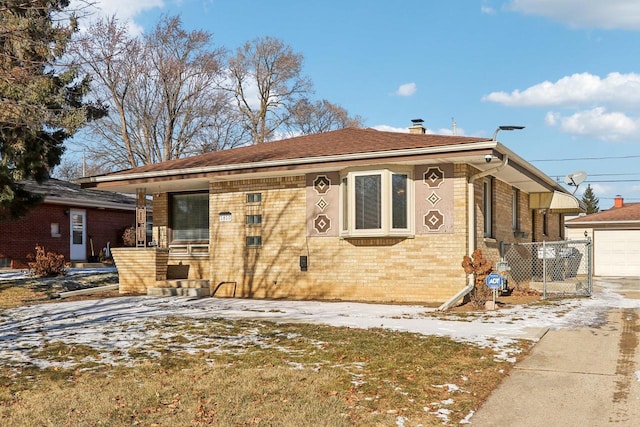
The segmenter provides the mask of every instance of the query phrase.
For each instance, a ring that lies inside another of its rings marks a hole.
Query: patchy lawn
[[[102,345],[83,335],[84,323],[79,321],[53,333],[42,331],[40,341],[29,341],[26,329],[24,339],[9,327],[14,312],[5,309],[35,302],[53,302],[48,297],[60,291],[60,284],[53,280],[25,279],[21,282],[0,282],[0,343],[13,333],[13,356],[0,358],[0,426],[46,425],[59,426],[173,426],[178,425],[287,426],[316,425],[405,426],[455,424],[467,421],[513,366],[493,348],[456,341],[450,338],[377,328],[365,329],[306,324],[278,323],[261,320],[174,316],[168,307],[166,315],[121,325],[105,311]],[[87,285],[114,281],[106,275],[102,277],[68,277],[61,280]],[[532,341],[514,341],[512,354],[518,361],[529,350]],[[122,333],[138,337],[132,341],[122,338]],[[30,321],[47,322],[46,315]]]

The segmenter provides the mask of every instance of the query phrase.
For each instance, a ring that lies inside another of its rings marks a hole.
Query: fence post
[[[546,241],[543,241],[542,248],[542,252],[543,272],[543,299],[547,300],[546,299],[546,292],[547,288],[546,283],[546,272],[547,262]]]

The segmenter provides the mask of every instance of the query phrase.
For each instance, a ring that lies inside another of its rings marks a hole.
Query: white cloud
[[[587,185],[590,185],[596,197],[599,197],[599,195],[616,194],[620,190],[618,186],[597,183],[587,184],[589,183],[584,183],[579,186],[575,194],[575,197],[582,198],[586,189],[587,189]],[[599,204],[600,209],[609,209],[609,202],[604,202],[600,201]],[[570,187],[569,191],[573,191]]]
[[[607,141],[622,141],[636,139],[640,138],[640,119],[636,118],[632,118],[621,112],[607,112],[605,108],[601,107],[597,107],[590,110],[579,111],[569,116],[565,116],[559,113],[549,112],[546,116],[545,120],[548,125],[553,126],[557,126],[563,132],[574,135],[588,136]]]
[[[404,133],[408,133],[408,127],[400,128],[387,125],[376,125],[371,128],[381,131],[389,132]]]
[[[585,136],[607,141],[627,141],[640,139],[640,74],[632,73],[623,74],[613,71],[603,78],[589,73],[582,73],[564,77],[554,82],[546,81],[522,90],[515,90],[509,93],[503,91],[491,93],[483,97],[483,101],[493,102],[512,107],[551,107],[574,111],[551,111],[546,114],[545,121],[547,125],[555,127],[566,133],[578,136]]]
[[[486,6],[481,6],[481,13],[484,14],[493,15],[495,14],[495,10],[493,8]]]
[[[87,9],[86,5],[80,0],[72,0],[71,4],[71,8],[82,8],[84,12],[91,12],[89,19],[90,21],[99,17],[108,17],[114,15],[120,20],[127,23],[132,34],[141,34],[143,31],[142,27],[134,21],[134,18],[146,11],[165,7],[164,0],[93,0],[91,9]]]
[[[490,15],[494,15],[496,14],[496,10],[493,7],[486,4],[482,4],[484,5],[481,5],[481,13],[484,14]]]
[[[554,82],[546,81],[530,87],[522,91],[516,89],[510,93],[504,92],[494,92],[482,97],[484,101],[494,102],[509,106],[529,107],[538,106],[577,107],[581,106],[606,105],[616,108],[628,108],[640,110],[640,74],[633,73],[623,74],[615,72],[609,74],[604,78],[588,73],[582,73],[564,77]]]
[[[395,127],[387,125],[376,125],[371,128],[381,131],[401,133],[409,133],[409,127]],[[448,135],[452,135],[453,133],[451,128],[441,128],[435,131],[428,128],[426,128],[425,134]],[[461,136],[465,135],[465,130],[457,126],[456,131],[456,135]]]
[[[416,92],[417,88],[416,84],[412,82],[413,83],[407,83],[402,85],[396,90],[395,94],[399,96],[411,96]]]
[[[575,28],[590,28],[613,29],[640,30],[640,2],[636,0],[512,0],[507,7],[512,10],[526,14],[543,16],[552,20],[563,23]]]

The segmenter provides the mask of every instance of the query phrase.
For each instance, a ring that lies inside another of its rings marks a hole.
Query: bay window
[[[409,184],[411,180],[410,171],[399,168],[392,168],[388,169],[344,172],[341,184],[341,213],[342,235],[356,237],[398,235],[404,236],[412,234],[411,192]]]

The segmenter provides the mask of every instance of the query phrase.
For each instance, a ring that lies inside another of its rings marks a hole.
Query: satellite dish
[[[586,180],[588,174],[584,171],[576,171],[565,176],[564,180],[565,184],[569,185],[570,186],[574,186],[577,188],[574,190],[574,194],[576,192],[579,185]]]

